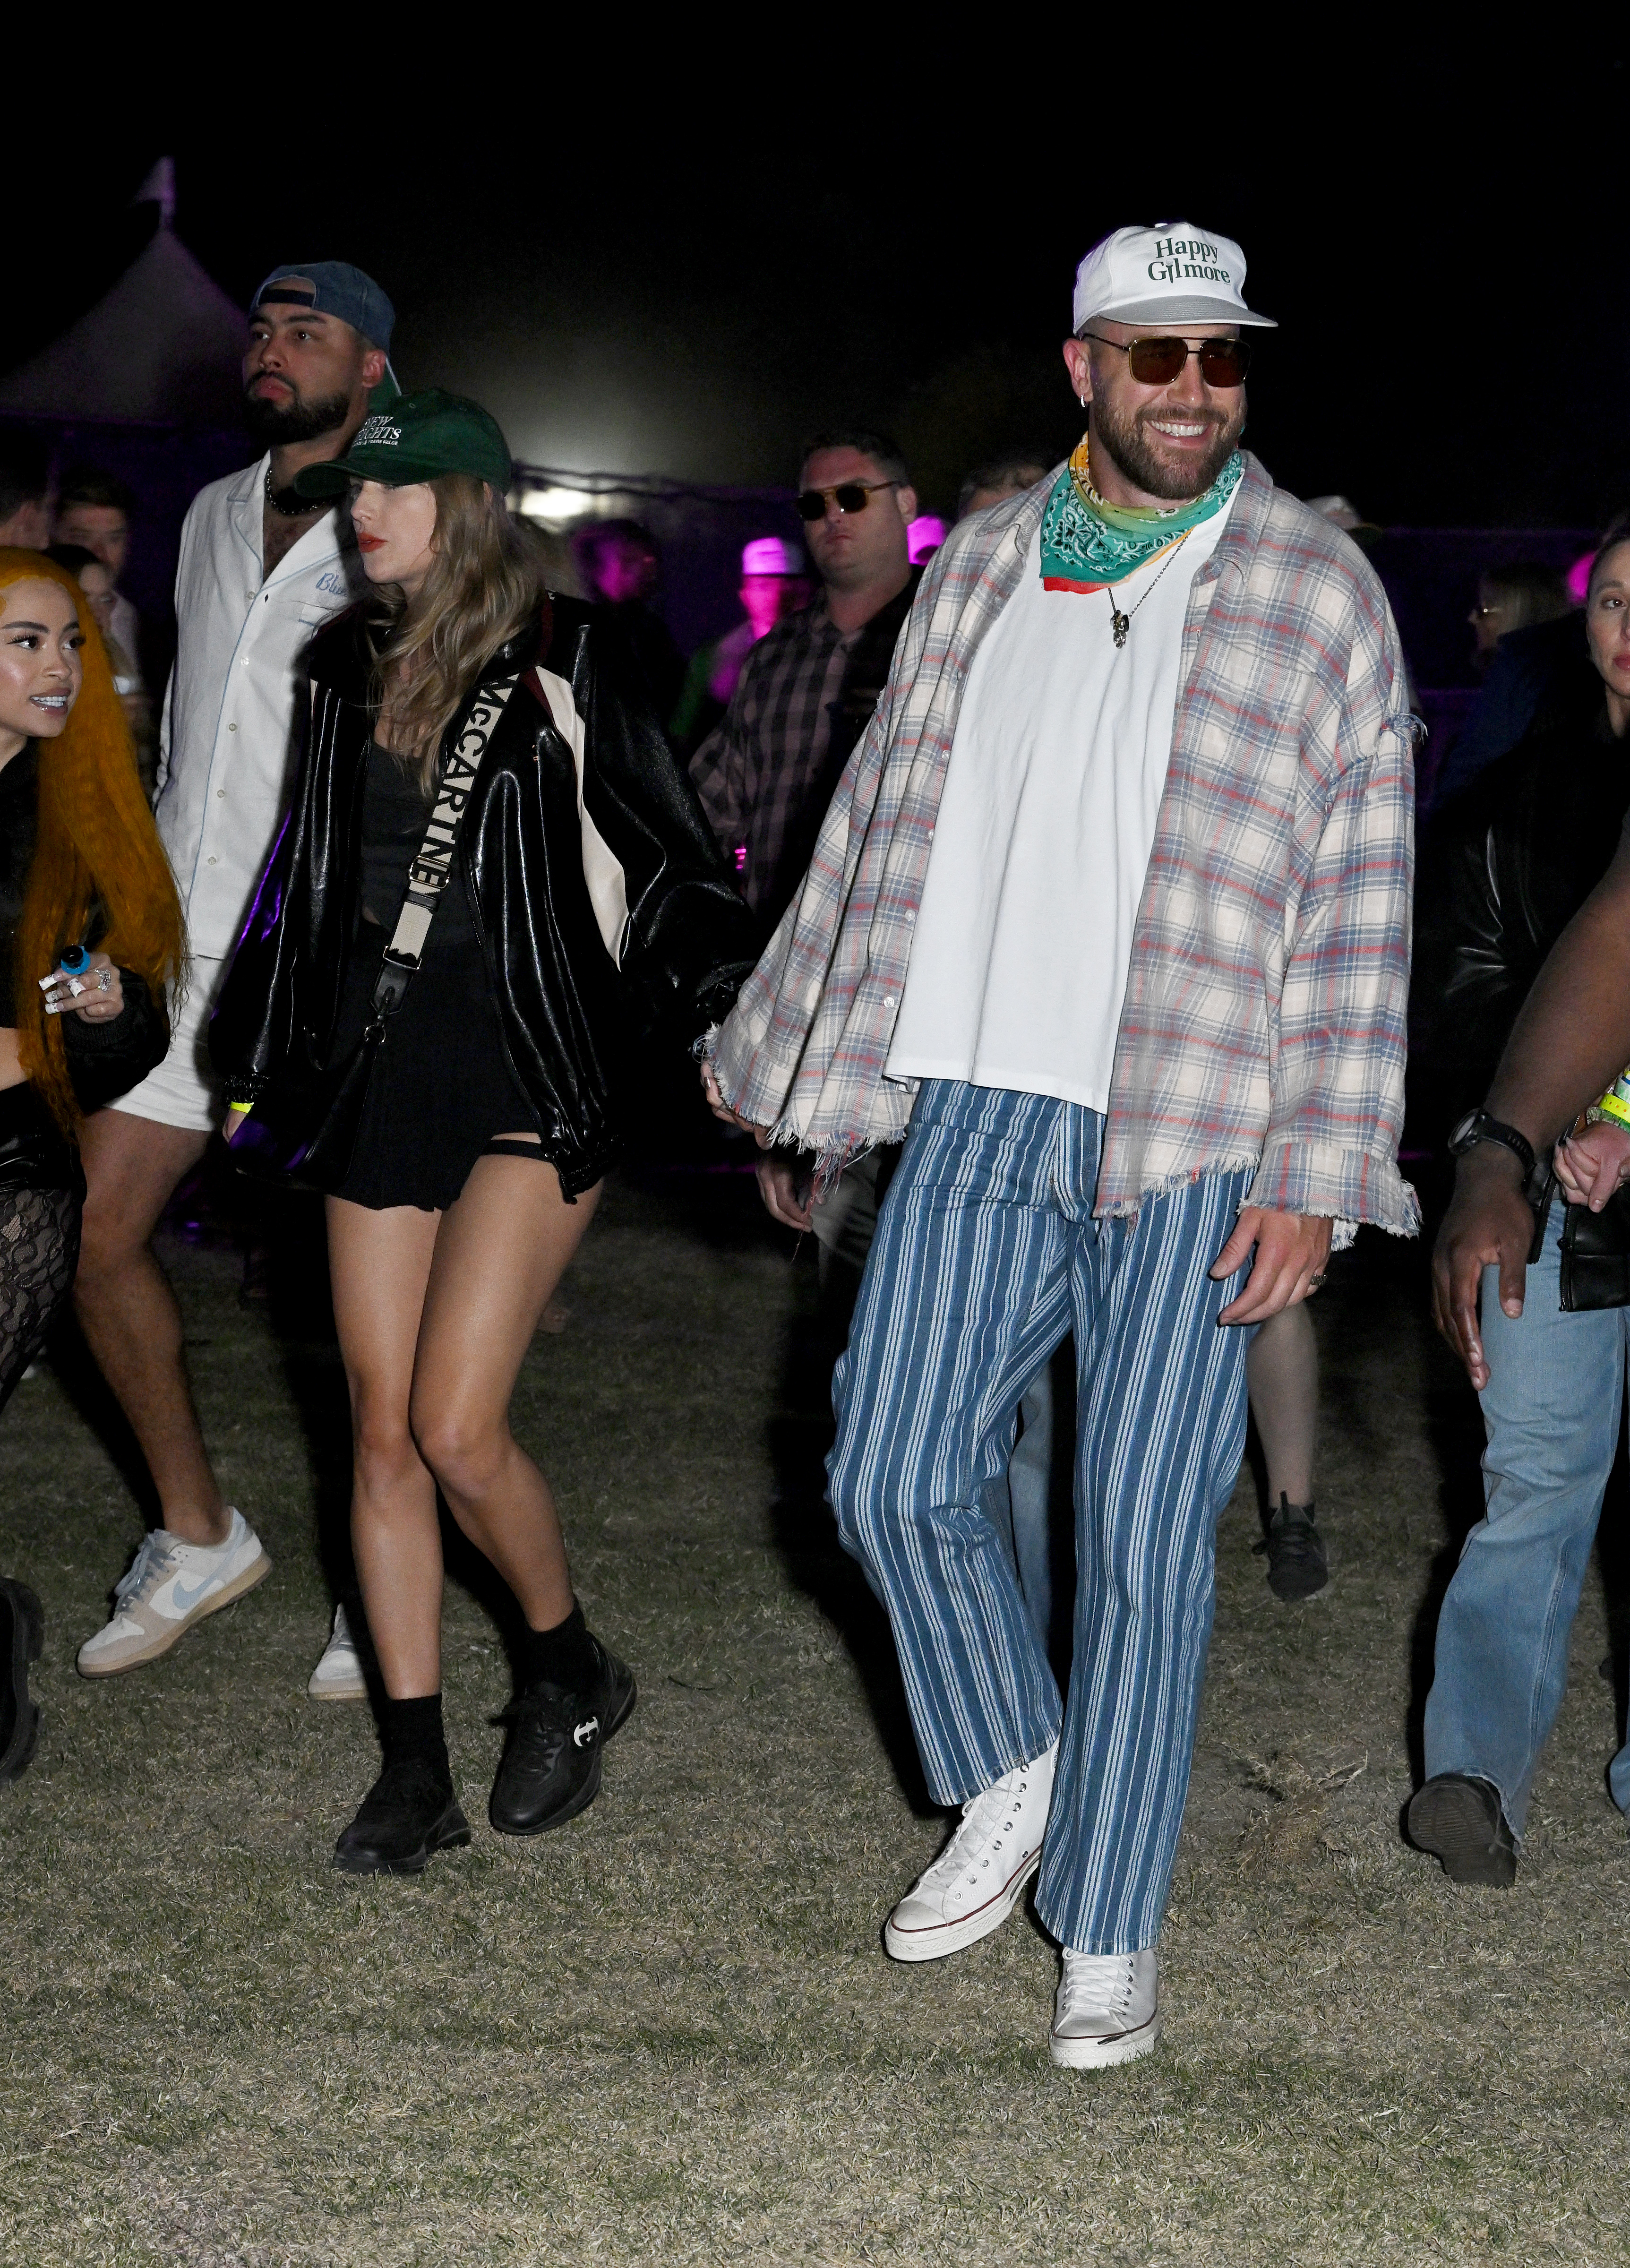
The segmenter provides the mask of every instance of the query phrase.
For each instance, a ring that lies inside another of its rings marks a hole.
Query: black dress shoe
[[[40,1658],[43,1642],[43,1613],[38,1598],[27,1587],[11,1580],[0,1580],[0,1786],[17,1778],[32,1761],[37,1744],[41,1721],[40,1706],[31,1699],[28,1689],[28,1664]]]
[[[355,1874],[417,1874],[438,1851],[468,1845],[472,1837],[445,1767],[427,1757],[412,1756],[387,1764],[337,1842],[332,1861],[336,1869]]]
[[[1438,1857],[1449,1879],[1458,1883],[1509,1888],[1515,1881],[1517,1862],[1515,1838],[1504,1816],[1498,1788],[1485,1778],[1457,1774],[1442,1774],[1428,1779],[1412,1799],[1407,1815],[1408,1832],[1416,1846]]]
[[[601,1672],[591,1690],[579,1693],[544,1682],[527,1688],[520,1697],[512,1729],[490,1800],[489,1815],[494,1830],[511,1836],[535,1836],[567,1822],[589,1807],[601,1787],[603,1745],[631,1715],[638,1696],[634,1675],[591,1635],[589,1641]]]
[[[1291,1506],[1282,1491],[1278,1509],[1272,1513],[1265,1537],[1253,1547],[1254,1553],[1268,1557],[1268,1584],[1276,1597],[1286,1602],[1309,1598],[1325,1588],[1329,1577],[1324,1547],[1314,1523],[1314,1505]]]

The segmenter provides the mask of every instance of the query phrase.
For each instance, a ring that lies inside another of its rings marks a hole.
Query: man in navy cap
[[[303,681],[298,660],[317,629],[365,589],[349,522],[336,507],[296,495],[294,477],[305,466],[341,456],[367,413],[399,394],[388,361],[395,309],[373,279],[344,261],[298,261],[274,268],[252,298],[243,370],[246,423],[266,453],[245,470],[207,486],[191,504],[182,531],[176,589],[178,648],[161,726],[156,818],[186,906],[192,966],[166,1063],[84,1130],[83,1158],[88,1189],[76,1305],[84,1332],[147,1458],[162,1516],[120,1587],[110,1621],[81,1647],[77,1666],[87,1677],[113,1675],[157,1659],[195,1623],[260,1582],[270,1562],[242,1513],[225,1502],[206,1451],[185,1374],[181,1312],[150,1244],[159,1217],[183,1176],[195,1166],[223,1113],[204,1042],[208,1018],[286,802]],[[343,1621],[313,1683],[313,1691],[346,1697],[364,1690]]]

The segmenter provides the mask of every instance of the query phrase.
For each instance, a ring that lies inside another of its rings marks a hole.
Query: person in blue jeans
[[[1569,1202],[1600,1209],[1626,1171],[1630,1138],[1608,1122],[1567,1133],[1630,1057],[1630,1036],[1622,1037],[1618,942],[1630,863],[1623,835],[1616,858],[1556,941],[1518,1014],[1484,1106],[1461,1119],[1449,1144],[1459,1159],[1456,1193],[1434,1256],[1435,1315],[1480,1393],[1486,1432],[1485,1517],[1469,1534],[1441,1612],[1425,1727],[1426,1780],[1408,1808],[1409,1836],[1457,1881],[1506,1887],[1514,1881],[1535,1768],[1562,1701],[1571,1630],[1616,1448],[1630,1345],[1630,1309],[1560,1310],[1560,1244]],[[1603,689],[1590,740],[1581,740],[1566,763],[1560,745],[1538,748],[1520,822],[1496,821],[1472,847],[1486,902],[1468,926],[1470,956],[1486,970],[1521,967],[1522,953],[1507,941],[1535,903],[1555,895],[1592,843],[1569,799],[1595,763],[1596,832],[1623,807],[1624,781],[1604,803],[1630,730],[1630,540],[1605,544],[1591,567],[1585,631]],[[1554,1144],[1558,1182],[1532,1261],[1534,1161]],[[1620,1749],[1608,1773],[1614,1802],[1630,1811],[1630,1749]],[[1564,836],[1566,857],[1545,854],[1546,827]]]

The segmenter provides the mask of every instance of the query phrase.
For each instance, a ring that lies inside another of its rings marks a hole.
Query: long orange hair
[[[72,595],[84,636],[82,687],[61,736],[40,741],[37,841],[16,936],[13,976],[21,1068],[66,1133],[74,1134],[82,1118],[72,1090],[60,1019],[47,1015],[38,982],[70,946],[88,940],[144,979],[156,1005],[163,1008],[185,972],[185,932],[175,885],[141,785],[129,731],[100,635],[72,575],[36,551],[0,547],[0,593],[26,579],[55,582]],[[93,914],[103,933],[86,940]]]

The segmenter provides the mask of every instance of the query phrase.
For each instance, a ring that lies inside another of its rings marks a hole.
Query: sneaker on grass
[[[523,1690],[517,1701],[507,1742],[490,1798],[489,1818],[495,1830],[506,1835],[527,1837],[543,1833],[576,1817],[593,1802],[601,1788],[603,1746],[630,1718],[638,1697],[636,1679],[628,1667],[591,1634],[587,1641],[599,1673],[592,1685],[579,1692],[543,1681]]]
[[[367,1693],[366,1679],[343,1604],[336,1604],[334,1612],[331,1637],[307,1683],[308,1697],[335,1701],[366,1700]]]
[[[1038,1867],[1051,1801],[1058,1749],[1057,1740],[1035,1760],[1003,1776],[963,1806],[963,1818],[943,1852],[896,1904],[884,1928],[884,1948],[892,1957],[902,1962],[925,1962],[969,1948],[1000,1926],[1013,1911]]]
[[[1157,1953],[1154,1948],[1129,1954],[1094,1955],[1065,1948],[1050,2043],[1052,2063],[1067,2068],[1103,2068],[1133,2060],[1149,2052],[1158,2042],[1161,2029]]]
[[[1517,1862],[1516,1841],[1504,1815],[1500,1791],[1490,1780],[1476,1776],[1445,1772],[1428,1779],[1412,1799],[1407,1814],[1408,1834],[1416,1846],[1438,1857],[1449,1879],[1458,1883],[1507,1888],[1515,1883]]]
[[[332,1862],[336,1870],[355,1874],[411,1875],[420,1873],[437,1852],[470,1844],[470,1831],[445,1764],[424,1756],[409,1756],[387,1764],[354,1818],[338,1838]]]
[[[214,1547],[189,1543],[163,1529],[148,1532],[129,1572],[115,1587],[114,1612],[108,1623],[80,1647],[76,1662],[81,1675],[92,1678],[112,1675],[145,1664],[166,1653],[189,1628],[252,1589],[270,1572],[271,1563],[259,1540],[238,1510],[229,1507],[230,1527],[225,1541]]]

